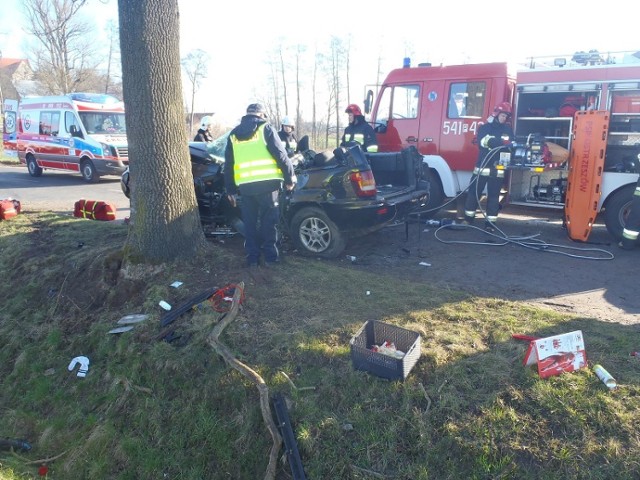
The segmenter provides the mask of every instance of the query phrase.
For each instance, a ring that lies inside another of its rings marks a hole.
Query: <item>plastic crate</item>
[[[418,333],[403,328],[377,321],[367,321],[350,341],[350,349],[352,362],[355,369],[366,371],[380,377],[392,380],[404,380],[420,357],[421,353],[421,338]],[[399,359],[371,350],[373,345],[381,345],[386,341],[393,342],[397,349],[405,353],[404,357]]]

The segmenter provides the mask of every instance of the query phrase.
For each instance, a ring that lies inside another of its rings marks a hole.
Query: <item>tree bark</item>
[[[153,262],[160,262],[193,256],[204,243],[204,235],[200,224],[194,188],[188,147],[184,137],[184,125],[179,47],[179,14],[177,0],[118,0],[124,97],[126,113],[131,179],[131,223],[127,244],[129,258]]]

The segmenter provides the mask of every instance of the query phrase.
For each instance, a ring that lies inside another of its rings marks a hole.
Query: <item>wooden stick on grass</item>
[[[227,364],[238,371],[254,383],[257,387],[260,397],[260,406],[263,419],[271,435],[273,442],[269,457],[269,461],[264,478],[266,480],[271,480],[275,479],[276,470],[278,458],[278,454],[282,444],[282,440],[271,414],[269,403],[269,390],[263,378],[255,371],[243,363],[239,361],[227,347],[219,341],[219,337],[224,329],[235,319],[239,312],[240,302],[243,295],[244,287],[244,282],[240,282],[236,286],[230,309],[227,314],[214,328],[207,338],[207,342],[217,353],[223,357]]]

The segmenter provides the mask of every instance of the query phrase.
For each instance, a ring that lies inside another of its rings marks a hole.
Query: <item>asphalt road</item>
[[[11,197],[20,201],[23,210],[49,210],[61,213],[73,214],[75,202],[81,199],[106,201],[114,204],[117,208],[116,220],[122,220],[129,215],[129,200],[125,197],[120,188],[119,177],[111,176],[101,178],[100,182],[95,184],[86,183],[79,174],[45,170],[41,177],[33,177],[29,175],[26,166],[12,166],[0,165],[0,199]]]

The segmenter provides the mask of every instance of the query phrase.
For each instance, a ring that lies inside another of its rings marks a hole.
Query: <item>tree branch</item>
[[[264,421],[271,435],[273,443],[269,457],[269,461],[264,478],[266,480],[271,480],[275,479],[278,456],[282,443],[282,439],[279,433],[272,416],[269,404],[269,393],[267,385],[259,374],[249,367],[235,358],[232,352],[223,344],[219,341],[219,337],[224,329],[235,319],[239,312],[240,302],[244,289],[244,282],[240,282],[236,287],[232,302],[231,308],[227,314],[214,328],[207,338],[207,342],[217,353],[223,357],[227,364],[238,371],[250,380],[257,386],[260,396],[260,407]]]

